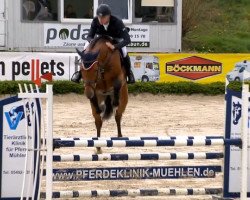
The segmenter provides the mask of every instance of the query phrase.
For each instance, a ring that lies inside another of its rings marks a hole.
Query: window
[[[114,15],[118,17],[124,21],[125,22],[132,22],[132,11],[131,13],[132,7],[132,0],[80,0],[61,0],[61,21],[66,22],[79,22],[77,23],[86,22],[91,22],[94,16],[95,16],[96,10],[100,4],[104,3],[109,5],[111,8],[113,16]]]
[[[149,0],[142,0],[142,6],[161,6],[165,7],[163,6],[170,7],[174,7],[174,0],[153,0],[155,1]]]
[[[99,4],[104,3],[109,5],[112,11],[112,14],[119,17],[119,18],[124,20],[128,20],[129,16],[129,11],[128,13],[129,6],[128,2],[130,1],[126,0],[99,0],[98,3]]]
[[[54,21],[58,20],[58,4],[56,0],[22,0],[22,19],[26,21]]]
[[[150,0],[152,1],[146,0],[135,0],[135,9],[134,22],[153,22],[174,23],[175,21],[175,1],[173,0],[156,0],[158,1]]]
[[[64,18],[84,19],[92,19],[94,15],[93,10],[94,7],[93,0],[83,0],[85,1],[79,0],[65,0],[63,1],[64,9],[63,13]]]
[[[159,64],[154,62],[153,65],[154,70],[159,70]]]
[[[146,63],[146,68],[151,69],[153,69],[153,64],[151,63]]]
[[[140,68],[141,66],[141,62],[134,62],[134,68]]]

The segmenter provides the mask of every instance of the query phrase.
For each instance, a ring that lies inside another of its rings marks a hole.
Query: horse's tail
[[[108,119],[112,116],[113,112],[113,108],[112,104],[111,97],[112,96],[108,95],[105,100],[105,107],[106,105],[105,111],[103,117],[103,119]]]

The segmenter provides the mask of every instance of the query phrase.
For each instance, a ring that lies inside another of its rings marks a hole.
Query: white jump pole
[[[47,141],[46,148],[47,146],[46,161],[46,199],[50,200],[51,198],[52,200],[52,186],[53,182],[52,178],[53,164],[53,90],[52,85],[47,85],[46,92],[47,94],[48,92],[48,98],[46,102],[47,114],[47,132],[46,130],[47,136],[46,135],[47,140],[45,141]]]
[[[242,130],[241,134],[242,144],[241,164],[241,186],[240,199],[243,200],[247,200],[247,181],[248,177],[247,173],[248,157],[248,142],[249,138],[248,131],[248,115],[249,97],[249,85],[243,83],[242,88]]]

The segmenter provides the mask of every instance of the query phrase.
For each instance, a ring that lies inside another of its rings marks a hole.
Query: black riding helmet
[[[110,7],[106,4],[100,4],[99,7],[98,7],[96,12],[97,16],[101,16],[100,17],[104,16],[111,15],[111,11]]]

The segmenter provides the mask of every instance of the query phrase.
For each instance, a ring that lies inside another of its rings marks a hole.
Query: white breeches
[[[88,48],[89,43],[90,42],[86,41],[84,47],[83,51],[84,50],[86,50],[87,46]]]
[[[123,57],[126,57],[127,55],[127,49],[125,45],[122,49]]]

